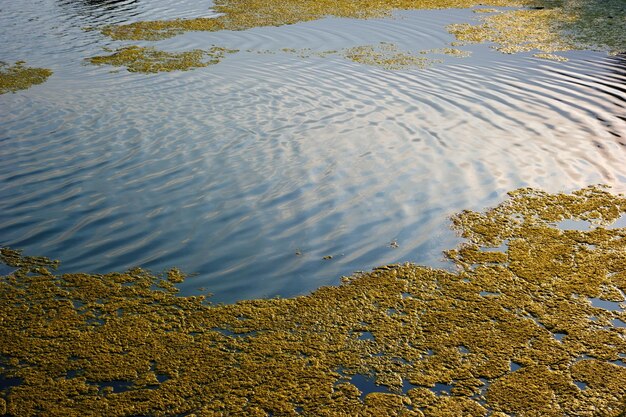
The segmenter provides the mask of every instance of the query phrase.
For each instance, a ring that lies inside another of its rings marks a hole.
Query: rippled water
[[[62,270],[102,272],[139,265],[156,271],[173,266],[199,275],[183,285],[186,294],[204,286],[219,301],[304,293],[322,285],[338,283],[340,276],[390,262],[407,261],[441,266],[441,250],[454,246],[459,239],[448,228],[447,216],[464,208],[479,209],[501,202],[506,191],[523,186],[541,187],[549,191],[567,190],[602,182],[626,192],[626,57],[593,52],[567,52],[570,62],[560,63],[534,59],[530,54],[503,55],[482,44],[468,47],[474,54],[468,59],[449,58],[430,69],[392,72],[347,61],[338,56],[303,58],[284,53],[260,54],[256,52],[284,48],[335,49],[387,41],[413,51],[442,47],[454,39],[444,30],[445,24],[471,21],[477,17],[469,10],[415,11],[397,13],[395,18],[364,21],[336,18],[276,28],[261,28],[240,32],[190,33],[155,44],[165,50],[205,49],[213,44],[242,50],[217,65],[188,72],[143,75],[86,65],[83,59],[103,53],[101,48],[125,45],[81,28],[103,24],[176,17],[211,16],[211,3],[191,0],[173,2],[138,0],[115,1],[29,0],[3,3],[0,7],[0,61],[26,60],[28,65],[51,68],[55,74],[44,84],[17,93],[0,96],[0,244],[63,260]]]

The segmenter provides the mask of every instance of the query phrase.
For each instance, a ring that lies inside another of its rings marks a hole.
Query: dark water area
[[[0,375],[0,390],[6,390],[19,385],[23,382],[20,378],[8,378],[1,374]]]
[[[393,72],[348,61],[339,56],[303,58],[285,53],[257,53],[285,48],[309,48],[320,51],[391,41],[408,50],[442,48],[453,40],[444,25],[476,20],[471,10],[409,11],[396,14],[394,19],[355,20],[334,18],[282,27],[211,33],[195,32],[158,42],[138,42],[173,51],[222,46],[241,50],[219,64],[191,71],[145,75],[85,64],[85,59],[129,43],[113,41],[84,27],[157,19],[212,16],[211,3],[193,0],[173,1],[28,0],[3,3],[0,8],[0,60],[53,69],[54,75],[45,83],[17,93],[0,95],[0,244],[62,260],[61,271],[105,272],[139,266],[158,271],[174,266],[196,275],[181,285],[184,294],[197,294],[198,288],[215,294],[214,301],[227,302],[258,297],[289,296],[306,293],[322,285],[337,284],[341,276],[387,263],[408,261],[434,266],[447,266],[440,254],[460,241],[448,228],[448,216],[463,209],[480,209],[497,204],[509,190],[528,185],[555,192],[601,183],[626,192],[626,57],[591,51],[566,52],[568,63],[534,59],[531,54],[503,55],[484,45],[466,46],[473,56],[461,59],[450,57],[431,68]]]

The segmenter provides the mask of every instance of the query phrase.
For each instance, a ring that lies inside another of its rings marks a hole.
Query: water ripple
[[[111,42],[79,28],[86,25],[168,16],[176,9],[181,17],[209,13],[210,4],[128,1],[53,2],[55,13],[33,13],[39,3],[33,0],[21,7],[6,5],[16,16],[3,16],[5,34],[31,12],[42,31],[29,34],[2,53],[9,60],[22,46],[36,64],[53,67],[55,75],[46,83],[20,93],[0,96],[0,243],[62,259],[64,269],[102,272],[140,265],[157,270],[175,265],[199,276],[182,285],[186,294],[206,286],[220,302],[262,296],[298,294],[337,281],[340,275],[386,263],[405,260],[441,266],[441,250],[453,246],[458,240],[447,228],[447,216],[461,209],[494,205],[508,189],[533,185],[554,191],[604,182],[626,192],[626,93],[626,59],[589,52],[572,52],[568,63],[540,61],[527,55],[505,56],[480,45],[470,47],[474,56],[461,60],[446,57],[445,63],[426,70],[392,72],[347,61],[340,56],[301,58],[288,53],[258,54],[259,49],[304,48],[321,51],[389,40],[410,51],[443,46],[452,39],[442,28],[472,15],[469,11],[405,12],[396,19],[361,20],[331,19],[277,28],[261,28],[243,32],[191,33],[162,42],[163,49],[205,48],[213,43],[242,50],[220,64],[185,73],[142,75],[84,65],[82,60]]]

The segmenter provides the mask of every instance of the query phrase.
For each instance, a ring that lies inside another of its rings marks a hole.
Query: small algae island
[[[175,286],[186,278],[177,268],[158,276],[141,269],[109,274],[55,273],[57,262],[5,248],[0,251],[5,273],[0,279],[0,414],[15,416],[53,415],[62,416],[463,416],[624,416],[626,412],[626,231],[614,223],[626,214],[626,198],[596,185],[566,194],[551,194],[528,188],[512,191],[506,201],[484,213],[464,211],[452,218],[452,225],[467,242],[446,253],[458,270],[434,269],[413,264],[390,265],[343,279],[341,286],[320,288],[309,295],[286,299],[256,299],[228,305],[214,305],[205,297],[180,297]],[[586,227],[567,228],[562,221],[572,220]],[[362,381],[370,381],[369,389],[362,389]]]
[[[351,61],[391,70],[398,70],[414,68],[426,68],[436,61],[431,59],[406,52],[399,51],[395,44],[388,43],[384,43],[374,46],[369,45],[356,47],[348,49],[345,53],[345,57]]]
[[[27,67],[24,61],[19,61],[12,65],[0,61],[0,94],[2,94],[27,89],[33,85],[41,84],[46,81],[49,76],[52,75],[52,71],[48,69]]]
[[[358,63],[394,71],[416,69],[424,69],[429,67],[436,63],[442,62],[442,60],[432,58],[427,55],[445,55],[459,58],[471,56],[470,52],[461,50],[454,48],[442,48],[426,50],[422,50],[417,53],[401,50],[395,43],[385,42],[381,42],[374,45],[363,45],[339,50],[319,51],[314,51],[307,48],[299,49],[283,48],[277,52],[291,54],[303,58],[336,56],[340,56],[348,60]],[[256,51],[250,50],[247,52],[255,52],[259,54],[276,54],[276,51],[268,50],[262,50]]]
[[[207,50],[196,50],[177,53],[161,51],[151,47],[128,46],[120,48],[109,55],[92,57],[87,60],[94,65],[102,65],[125,66],[129,72],[155,73],[160,72],[166,72],[178,70],[182,71],[217,64],[223,59],[226,54],[234,53],[238,51],[215,46]]]

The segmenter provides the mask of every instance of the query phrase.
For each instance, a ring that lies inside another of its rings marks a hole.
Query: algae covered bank
[[[0,280],[0,414],[14,415],[207,416],[614,416],[623,416],[626,409],[626,229],[618,227],[626,210],[626,198],[596,186],[565,194],[550,194],[527,188],[511,192],[507,201],[483,213],[464,211],[452,218],[453,226],[467,241],[446,254],[457,268],[454,272],[410,264],[390,265],[346,278],[340,287],[323,287],[303,297],[249,300],[227,305],[213,305],[208,297],[178,297],[176,285],[186,278],[177,268],[158,276],[141,269],[109,274],[55,273],[57,262],[44,258],[30,257],[5,247],[0,253],[7,272]]]

